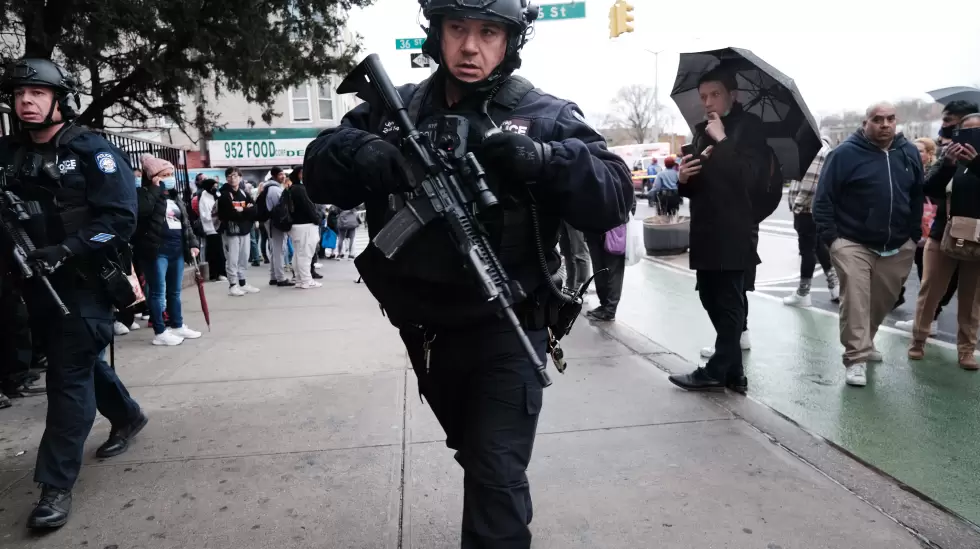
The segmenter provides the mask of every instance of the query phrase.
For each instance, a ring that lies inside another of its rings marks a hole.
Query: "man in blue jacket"
[[[878,103],[868,108],[863,127],[849,137],[828,156],[819,180],[813,212],[819,235],[829,247],[832,261],[840,279],[840,330],[847,385],[866,386],[866,366],[868,362],[881,362],[882,356],[874,347],[873,341],[879,327],[892,308],[910,272],[917,243],[921,236],[921,221],[923,210],[923,168],[916,147],[897,131],[896,108],[888,103]]]

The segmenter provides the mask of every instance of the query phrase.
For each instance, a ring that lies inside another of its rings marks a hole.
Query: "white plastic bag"
[[[642,222],[636,220],[630,215],[626,228],[626,247],[625,262],[626,266],[631,266],[635,265],[641,261],[646,252],[643,237],[643,227]]]

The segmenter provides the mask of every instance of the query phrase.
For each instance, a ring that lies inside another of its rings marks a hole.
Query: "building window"
[[[318,87],[318,109],[320,121],[335,121],[333,84],[332,79],[320,80]]]
[[[290,116],[291,122],[308,122],[312,121],[311,107],[310,88],[309,84],[306,84],[293,88],[289,91],[290,111]]]

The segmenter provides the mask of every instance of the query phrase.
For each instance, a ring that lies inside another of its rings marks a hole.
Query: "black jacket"
[[[415,119],[421,133],[441,131],[437,121],[444,115],[463,115],[469,122],[466,148],[479,159],[484,132],[495,126],[522,134],[550,146],[551,154],[534,186],[501,181],[502,168],[484,163],[488,184],[503,207],[479,214],[490,242],[511,279],[518,282],[529,296],[542,287],[546,279],[535,250],[535,237],[529,217],[529,186],[538,206],[540,234],[549,272],[557,272],[561,260],[554,250],[561,220],[582,231],[603,232],[624,224],[634,200],[631,172],[621,158],[608,150],[602,136],[587,124],[579,106],[528,86],[526,91],[516,91],[521,80],[513,77],[490,98],[483,92],[474,93],[452,107],[446,106],[442,70],[421,84],[402,85],[397,91],[406,105],[419,105]],[[357,259],[364,281],[396,325],[410,323],[431,326],[457,326],[493,318],[498,304],[486,300],[450,236],[450,229],[439,219],[425,227],[390,261],[371,243]],[[347,113],[339,126],[323,131],[307,149],[303,174],[312,201],[350,209],[365,203],[369,234],[373,240],[389,219],[389,195],[369,192],[368,185],[358,182],[357,152],[364,144],[379,137],[397,146],[402,143],[396,123],[367,102]],[[502,236],[509,230],[515,231],[509,239]]]
[[[929,237],[941,241],[949,216],[960,216],[974,218],[980,218],[980,155],[968,164],[959,163],[949,166],[942,159],[936,169],[930,170],[929,176],[924,185],[924,192],[926,196],[930,197],[937,206],[937,211],[934,223]],[[952,191],[949,197],[949,213],[947,217],[946,194],[946,188],[952,179]]]
[[[726,139],[717,144],[705,133],[706,121],[696,126],[693,143],[700,154],[710,145],[714,145],[714,149],[698,175],[689,179],[687,183],[678,185],[679,194],[691,198],[690,242],[689,265],[692,270],[749,270],[761,263],[752,240],[756,228],[749,188],[758,181],[770,161],[765,146],[765,135],[761,120],[756,115],[745,112],[737,102],[728,115],[722,118]]]
[[[319,224],[320,220],[320,215],[312,201],[310,199],[306,187],[302,184],[292,184],[286,192],[292,201],[292,221],[294,225],[303,224]]]
[[[135,256],[142,259],[155,258],[163,238],[164,233],[167,229],[166,214],[168,193],[160,186],[141,186],[137,192],[138,219],[136,232],[132,242]],[[175,193],[171,198],[177,206],[180,212],[183,251],[186,260],[190,258],[190,248],[199,248],[200,244],[192,229],[190,218],[183,203]]]
[[[236,192],[226,183],[220,188],[217,203],[218,217],[221,223],[219,231],[221,234],[233,236],[249,235],[257,213],[253,200],[244,190],[241,185]],[[236,204],[242,206],[244,211],[239,212],[235,208]]]
[[[916,242],[920,239],[924,197],[923,192],[923,169],[917,148],[901,134],[897,134],[886,152],[865,138],[862,130],[858,130],[832,151],[828,156],[821,172],[813,207],[813,217],[822,240],[829,245],[837,238],[841,237],[879,251],[896,250],[909,240]]]

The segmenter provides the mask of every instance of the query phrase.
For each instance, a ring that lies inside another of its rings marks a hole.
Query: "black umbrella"
[[[793,80],[770,65],[748,50],[737,48],[725,48],[717,50],[681,54],[676,78],[671,95],[693,132],[696,125],[705,120],[705,114],[698,91],[698,82],[706,73],[719,68],[735,77],[738,100],[746,111],[759,116],[763,121],[768,143],[775,152],[781,164],[784,177],[799,180],[822,147],[818,127]]]
[[[945,105],[955,100],[964,100],[976,104],[980,104],[980,89],[974,87],[962,86],[955,86],[934,90],[927,93],[938,103]]]

